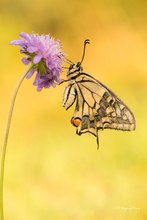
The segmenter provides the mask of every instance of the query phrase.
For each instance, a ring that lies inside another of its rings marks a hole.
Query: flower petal
[[[30,62],[31,61],[25,58],[22,58],[22,62],[26,65],[28,65]]]
[[[37,69],[31,69],[26,76],[27,79],[31,78],[34,73],[36,70]]]
[[[42,58],[42,55],[38,54],[40,55],[36,55],[33,60],[33,63],[36,64],[40,62]]]
[[[41,87],[37,87],[37,91],[39,92],[44,88]]]
[[[27,41],[30,41],[31,37],[30,35],[23,32],[22,32],[18,35],[21,35],[19,36],[23,38]]]
[[[23,40],[14,40],[10,42],[10,45],[19,46],[24,46],[24,44],[25,44]]]
[[[38,52],[36,51],[38,50],[37,47],[33,46],[29,46],[28,48],[27,46],[27,51],[30,53]]]

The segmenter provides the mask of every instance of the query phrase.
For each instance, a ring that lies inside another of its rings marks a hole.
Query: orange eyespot
[[[81,119],[77,117],[78,118],[72,118],[71,120],[71,124],[75,126],[76,127],[78,127],[81,123]]]

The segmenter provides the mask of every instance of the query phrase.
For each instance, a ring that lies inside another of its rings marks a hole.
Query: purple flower
[[[31,34],[31,35],[24,33],[20,33],[20,35],[21,39],[10,42],[11,45],[20,46],[20,52],[28,56],[26,58],[22,58],[22,62],[26,65],[32,63],[33,65],[31,69],[28,73],[26,77],[26,78],[30,78],[36,71],[36,76],[33,85],[37,87],[37,91],[41,91],[43,87],[44,88],[48,88],[51,86],[55,87],[55,82],[60,82],[60,75],[62,71],[62,66],[64,58],[64,56],[60,42],[61,41],[56,41],[49,35],[42,35],[40,36],[36,34]]]

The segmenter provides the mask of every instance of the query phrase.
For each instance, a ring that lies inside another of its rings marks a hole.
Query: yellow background
[[[27,67],[22,64],[18,47],[9,46],[10,40],[19,39],[18,35],[21,31],[31,33],[50,34],[56,39],[60,39],[63,45],[63,50],[73,62],[80,61],[82,52],[83,42],[87,38],[91,40],[91,44],[87,47],[86,54],[83,64],[85,71],[104,83],[122,99],[133,111],[137,122],[137,129],[133,132],[125,132],[109,130],[99,132],[100,148],[97,152],[95,138],[87,134],[80,137],[75,134],[75,129],[70,123],[74,107],[66,111],[62,107],[62,96],[65,84],[58,87],[44,90],[40,93],[36,92],[36,88],[32,86],[33,78],[25,80],[19,92],[16,102],[9,139],[6,160],[4,190],[4,204],[6,220],[84,220],[147,220],[147,128],[146,124],[147,118],[147,1],[143,0],[73,0],[44,0],[40,1],[16,0],[0,0],[0,7],[0,124],[0,146],[2,146],[6,118],[8,111],[9,102],[17,80]],[[61,78],[65,78],[67,73],[63,73]]]

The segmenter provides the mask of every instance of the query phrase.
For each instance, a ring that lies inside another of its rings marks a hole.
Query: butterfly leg
[[[70,80],[69,79],[65,80],[64,79],[59,82],[55,82],[55,84],[59,85],[65,82],[69,82]]]

